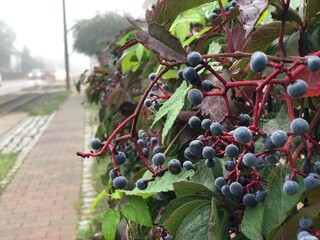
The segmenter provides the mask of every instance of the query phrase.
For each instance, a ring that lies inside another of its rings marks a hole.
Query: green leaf
[[[137,223],[148,227],[152,227],[153,225],[149,211],[148,207],[145,200],[140,197],[136,196],[131,196],[128,203],[124,205],[121,211],[121,212],[125,217],[127,219]]]
[[[306,11],[306,15],[305,22],[308,22],[320,12],[320,7],[319,0],[308,0],[307,3]]]
[[[284,182],[285,177],[288,173],[283,165],[278,165],[275,169],[270,175],[268,179],[269,188],[269,192],[267,197],[265,201],[265,206],[263,220],[263,226],[262,224],[264,236],[268,239],[272,239],[272,237],[277,228],[285,221],[289,214],[291,210],[295,208],[301,196],[304,191],[303,182],[301,178],[299,180],[299,192],[293,195],[289,196],[282,191],[282,187]]]
[[[211,202],[208,200],[193,200],[195,201],[191,201],[180,206],[169,216],[163,224],[165,228],[169,230],[171,234],[175,237],[176,232],[186,216],[190,214],[190,209],[194,209],[202,205],[203,204]]]
[[[211,211],[209,222],[208,239],[227,239],[229,235],[228,229],[229,227],[229,219],[230,215],[229,212],[222,208],[217,205],[217,199],[213,198],[212,197],[211,204]]]
[[[188,87],[186,82],[184,81],[183,81],[180,86],[179,86],[171,97],[162,105],[160,109],[156,114],[156,116],[153,122],[152,126],[163,117],[167,115],[167,120],[166,120],[162,134],[162,143],[172,126],[177,117],[184,105],[185,100],[185,96],[186,96],[191,86]]]
[[[148,185],[147,189],[143,190],[139,190],[138,188],[133,189],[132,191],[122,190],[126,195],[135,195],[140,196],[144,198],[146,198],[160,192],[166,192],[171,191],[174,189],[173,184],[187,179],[193,176],[195,172],[191,170],[189,171],[182,169],[181,173],[177,175],[173,175],[169,173],[164,174],[164,176],[160,178],[156,178],[155,180],[148,183]],[[151,178],[152,174],[148,171],[144,174],[143,178]]]
[[[93,214],[94,209],[97,203],[101,200],[104,195],[105,197],[106,192],[104,189],[95,199],[92,203],[90,209],[90,213]]]
[[[288,112],[286,104],[283,104],[276,117],[276,118],[270,120],[266,123],[263,125],[262,130],[267,133],[271,133],[277,130],[290,131],[290,121]]]
[[[275,22],[268,23],[263,25],[259,28],[251,35],[250,36],[246,42],[243,48],[243,51],[250,52],[252,52],[264,50],[275,40],[279,37],[279,34],[281,26],[281,22],[277,21],[273,21]],[[288,22],[286,22],[285,33],[287,34],[291,34],[296,30],[297,30],[295,26],[292,24]],[[263,39],[263,41],[260,40]]]
[[[123,191],[122,193],[121,190],[117,189],[116,189],[114,193],[111,194],[112,199],[122,199],[124,195]]]
[[[182,182],[177,182],[173,184],[175,193],[177,197],[181,197],[186,195],[197,194],[197,195],[204,194],[208,193],[210,197],[210,194],[211,196],[213,192],[202,184],[193,182],[181,181]]]
[[[180,0],[162,0],[157,4],[153,10],[147,10],[145,16],[146,16],[146,20],[149,24],[154,22],[160,24],[164,24],[168,27],[170,26],[179,14],[189,9],[191,9],[209,2],[212,2],[212,0],[192,0],[184,1],[182,5]]]
[[[161,78],[164,79],[168,79],[177,78],[177,70],[172,69],[168,71],[164,74],[163,74]]]
[[[214,41],[212,41],[209,46],[208,53],[209,54],[213,54],[220,53],[221,51],[221,45],[218,43]]]
[[[190,214],[185,217],[176,234],[176,240],[196,239],[199,240],[209,239],[209,223],[211,212],[211,204],[204,204],[194,209]]]
[[[159,223],[161,223],[161,224],[166,221],[171,214],[178,208],[183,205],[189,202],[197,200],[206,200],[210,201],[210,197],[201,195],[197,195],[191,194],[193,195],[185,195],[181,197],[179,197],[169,202],[169,203],[165,208],[163,212],[160,220]]]
[[[144,45],[138,44],[136,50],[136,55],[139,62],[140,63],[141,63],[145,48],[142,46]]]
[[[102,231],[103,235],[106,240],[114,240],[115,238],[117,227],[120,221],[120,214],[118,210],[107,209],[104,214],[102,220]]]
[[[241,227],[242,231],[248,238],[258,240],[262,240],[264,239],[262,231],[263,218],[264,214],[264,203],[260,203],[253,208],[249,208],[245,209],[243,218],[241,223]]]
[[[293,22],[297,23],[302,26],[303,24],[303,22],[298,12],[290,7],[288,10],[286,18],[287,23],[288,22]],[[281,21],[283,16],[284,10],[283,6],[281,4],[275,3],[274,6],[276,9],[276,11],[272,12],[272,17],[276,20],[277,20]]]
[[[190,45],[191,43],[199,37],[201,36],[207,32],[212,28],[210,27],[206,27],[204,28],[199,32],[191,37],[184,41],[182,45],[183,45],[183,47]]]

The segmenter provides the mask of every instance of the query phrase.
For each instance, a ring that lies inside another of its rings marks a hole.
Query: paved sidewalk
[[[79,197],[81,185],[82,165],[82,160],[74,154],[76,151],[84,149],[84,110],[81,105],[82,97],[74,93],[56,114],[48,127],[45,131],[37,144],[27,157],[11,183],[0,197],[0,240],[47,239],[58,240],[63,239],[70,240],[75,239],[76,234],[77,212],[75,208],[75,204]]]

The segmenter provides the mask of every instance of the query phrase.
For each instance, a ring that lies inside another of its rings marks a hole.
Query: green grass
[[[19,155],[15,153],[13,154],[6,154],[0,153],[0,180],[4,180],[3,179],[8,173],[13,166],[17,158],[17,155]]]
[[[43,105],[38,107],[33,107],[28,110],[29,114],[33,116],[40,115],[49,115],[58,110],[62,104],[63,103],[65,102],[70,95],[71,92],[67,91],[63,91],[65,92],[58,92],[55,96],[47,101],[45,101]]]

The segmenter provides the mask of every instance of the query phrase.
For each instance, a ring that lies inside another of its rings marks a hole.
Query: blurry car
[[[56,79],[55,72],[56,71],[48,70],[41,70],[37,69],[35,70],[34,70],[29,73],[28,74],[29,79],[33,79],[50,80],[54,80]]]

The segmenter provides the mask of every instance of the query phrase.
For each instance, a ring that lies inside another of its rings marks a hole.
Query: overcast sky
[[[26,44],[32,52],[37,55],[52,59],[63,59],[63,29],[62,0],[1,0],[0,15],[0,19],[4,20],[14,31],[17,36],[17,47],[20,48]],[[144,11],[142,7],[144,0],[65,0],[66,4],[67,18],[68,29],[72,26],[77,19],[93,18],[97,12],[114,11],[119,13],[128,12],[135,17],[144,17]],[[89,63],[88,59],[75,53],[71,53],[71,67],[78,65],[85,67]],[[72,47],[69,51],[72,52]]]

